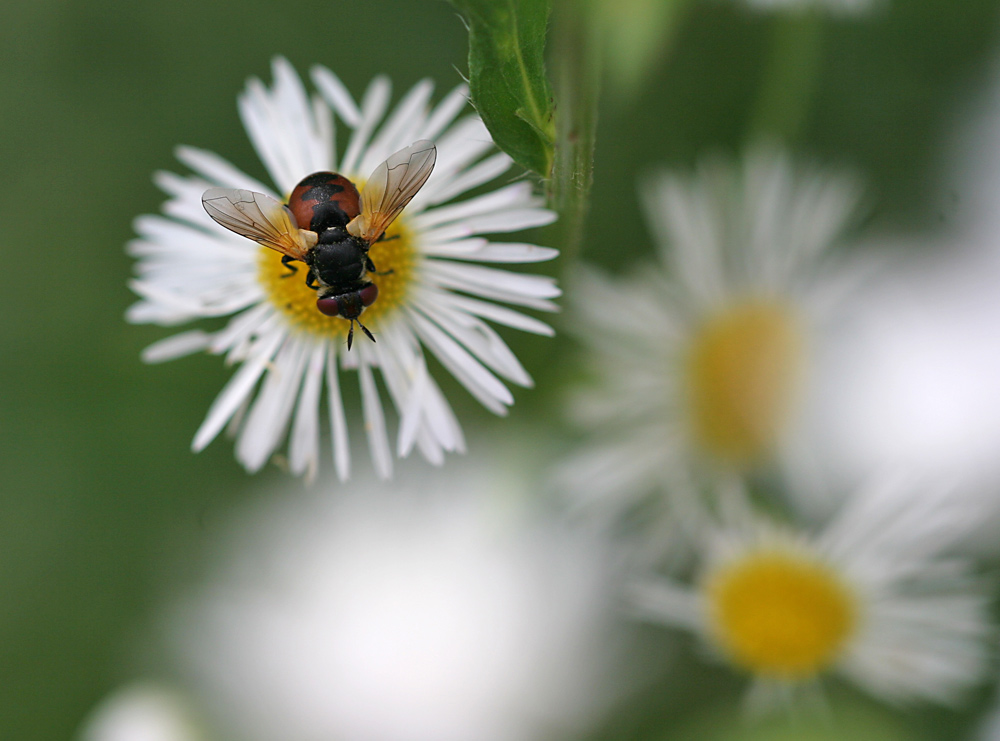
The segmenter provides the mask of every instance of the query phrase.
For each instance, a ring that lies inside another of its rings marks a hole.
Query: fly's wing
[[[391,156],[376,168],[366,183],[361,194],[361,213],[346,226],[349,233],[366,241],[370,244],[377,240],[427,181],[434,167],[436,159],[436,146],[428,140],[420,140]]]
[[[212,219],[227,229],[295,259],[304,261],[309,249],[316,244],[317,236],[314,232],[297,228],[288,210],[279,202],[264,194],[242,189],[211,188],[204,193],[202,199],[203,207]]]

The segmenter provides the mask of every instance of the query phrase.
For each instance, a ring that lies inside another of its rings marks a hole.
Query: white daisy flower
[[[898,703],[912,701],[953,702],[988,672],[991,631],[985,585],[972,577],[971,563],[953,553],[974,526],[975,513],[943,496],[903,495],[901,482],[882,482],[851,498],[839,514],[816,534],[756,518],[746,510],[730,512],[726,523],[706,530],[701,540],[692,584],[655,576],[633,585],[629,596],[639,617],[694,633],[720,660],[753,678],[748,700],[754,709],[765,709],[790,697],[795,690],[816,686],[821,677],[835,672],[881,699]]]
[[[440,465],[446,452],[465,450],[461,427],[427,367],[425,347],[482,405],[502,416],[514,399],[502,379],[528,388],[532,378],[486,320],[537,334],[552,335],[550,326],[496,302],[552,312],[559,291],[551,278],[468,264],[472,262],[525,263],[552,259],[558,251],[523,243],[490,241],[481,234],[517,231],[550,223],[555,218],[526,181],[508,183],[493,191],[455,202],[455,198],[508,172],[513,161],[496,151],[482,122],[473,115],[457,118],[466,105],[467,88],[459,86],[434,107],[429,106],[433,84],[420,81],[387,116],[391,85],[385,77],[374,78],[359,105],[332,71],[318,66],[311,71],[319,95],[310,96],[287,60],[274,61],[272,87],[252,78],[238,101],[244,127],[274,182],[273,188],[248,176],[213,153],[184,146],[176,156],[196,173],[192,177],[158,172],[155,182],[170,195],[162,216],[142,216],[135,222],[139,238],[128,246],[138,261],[131,287],[141,298],[128,312],[129,321],[175,325],[205,318],[229,318],[219,331],[189,330],[153,345],[143,353],[147,362],[160,362],[204,350],[241,365],[211,407],[192,444],[201,451],[229,424],[236,433],[236,457],[250,472],[260,469],[288,435],[288,462],[294,474],[313,474],[318,466],[321,396],[326,388],[336,470],[342,481],[349,476],[348,434],[341,389],[341,370],[356,372],[370,451],[379,477],[392,476],[393,454],[376,369],[400,418],[394,453],[404,457],[416,446],[429,461]],[[315,293],[304,284],[304,271],[287,280],[280,254],[217,226],[206,213],[201,198],[208,188],[246,189],[283,201],[300,180],[317,171],[336,171],[360,186],[389,155],[423,138],[437,142],[437,164],[429,180],[369,254],[380,272],[370,277],[378,287],[378,299],[363,315],[377,342],[363,338],[347,353],[348,320],[319,313]],[[343,153],[336,150],[335,118],[350,132]]]
[[[612,278],[593,271],[582,271],[574,285],[572,311],[590,358],[598,387],[580,391],[570,413],[592,439],[559,470],[560,481],[581,501],[604,500],[626,503],[659,488],[672,489],[691,467],[743,472],[772,460],[791,427],[808,370],[812,338],[844,297],[855,271],[833,271],[822,253],[834,244],[855,210],[860,191],[847,176],[795,166],[786,153],[758,148],[736,167],[719,160],[706,161],[691,177],[665,172],[641,189],[649,219],[660,248],[661,266],[647,266],[625,278]]]
[[[247,741],[358,739],[369,741],[511,741],[574,736],[607,709],[615,611],[606,543],[535,517],[516,504],[529,500],[503,468],[461,461],[457,473],[413,475],[394,487],[363,480],[334,497],[324,490],[268,496],[220,540],[226,547],[203,585],[176,609],[169,633],[179,669],[227,737]]]

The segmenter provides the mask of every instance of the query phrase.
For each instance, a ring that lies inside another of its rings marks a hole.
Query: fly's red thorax
[[[299,227],[321,233],[326,229],[337,227],[343,228],[360,213],[360,198],[357,187],[344,176],[331,172],[318,172],[304,178],[293,190],[289,198],[288,207],[294,216]]]

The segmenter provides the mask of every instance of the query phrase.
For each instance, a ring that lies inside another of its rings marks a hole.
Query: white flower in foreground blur
[[[855,481],[876,469],[905,470],[917,479],[948,482],[968,507],[978,510],[982,523],[976,547],[994,552],[1000,544],[996,536],[1000,506],[996,493],[1000,484],[1000,384],[1000,346],[996,341],[1000,312],[996,287],[1000,278],[1000,261],[975,250],[973,245],[955,240],[942,244],[905,244],[883,275],[872,281],[853,303],[848,316],[849,327],[829,349],[830,362],[823,364],[812,392],[808,421],[800,440],[822,452],[823,464],[838,480]],[[820,513],[834,502],[822,491],[800,505]]]
[[[612,605],[604,551],[597,542],[515,512],[518,493],[490,474],[461,462],[436,478],[409,477],[395,490],[364,480],[332,497],[328,491],[273,497],[226,541],[231,549],[201,592],[183,605],[173,633],[183,672],[191,678],[202,702],[242,741],[315,741],[335,739],[370,741],[497,741],[552,737],[591,721],[604,705],[597,687],[602,654],[607,656]]]
[[[314,473],[318,465],[321,397],[326,388],[336,470],[342,480],[349,476],[348,434],[340,386],[341,370],[356,371],[369,446],[379,477],[390,477],[393,466],[389,434],[374,371],[378,370],[400,419],[394,452],[404,457],[416,446],[430,462],[442,463],[445,452],[465,450],[461,427],[427,368],[424,347],[485,407],[502,415],[514,399],[500,378],[528,387],[532,379],[500,337],[483,319],[539,334],[552,334],[549,326],[495,301],[549,312],[559,291],[550,278],[473,265],[466,261],[521,263],[549,260],[558,252],[530,244],[493,242],[477,234],[518,231],[554,220],[528,182],[509,183],[491,192],[454,203],[453,199],[506,173],[512,164],[507,154],[495,153],[487,130],[475,115],[455,119],[466,105],[466,88],[461,85],[431,109],[432,83],[419,82],[384,120],[390,96],[389,80],[377,77],[358,106],[330,70],[315,67],[311,76],[322,97],[310,97],[287,60],[275,60],[273,87],[251,78],[238,103],[244,125],[276,188],[260,183],[211,152],[181,146],[176,154],[196,175],[157,174],[156,183],[171,196],[164,206],[166,216],[140,216],[135,225],[140,237],[128,246],[138,261],[131,287],[142,299],[128,310],[129,321],[176,325],[198,319],[230,317],[219,331],[190,330],[151,346],[143,357],[153,363],[204,350],[241,365],[210,409],[192,444],[200,451],[230,422],[237,432],[236,457],[251,472],[262,467],[288,434],[290,468],[295,474]],[[315,292],[305,285],[305,270],[286,280],[280,254],[216,225],[202,207],[202,194],[210,187],[253,190],[283,202],[303,177],[319,171],[337,171],[359,186],[391,154],[423,138],[437,144],[437,164],[429,180],[369,254],[381,274],[371,276],[380,293],[363,317],[378,342],[361,338],[348,353],[345,342],[350,322],[318,312]],[[334,134],[334,115],[351,133],[343,153],[338,155]]]
[[[85,721],[78,736],[80,741],[204,741],[209,738],[194,719],[194,715],[184,699],[176,692],[152,683],[137,683],[117,691],[104,700]]]
[[[691,177],[665,172],[642,188],[647,213],[659,245],[662,266],[647,266],[624,278],[613,278],[589,271],[580,274],[572,290],[572,318],[588,351],[598,386],[580,392],[570,413],[592,439],[560,469],[560,482],[580,500],[613,499],[618,505],[658,489],[674,487],[691,465],[745,471],[771,460],[789,431],[809,368],[810,341],[857,278],[856,272],[837,269],[822,254],[833,245],[854,214],[860,191],[846,176],[797,166],[781,151],[757,149],[737,167],[715,159],[706,161]]]
[[[983,679],[990,664],[991,631],[984,585],[971,576],[971,563],[950,554],[974,527],[975,513],[941,496],[902,496],[900,484],[884,484],[855,494],[836,518],[818,533],[806,533],[743,513],[704,533],[694,583],[689,585],[658,576],[632,586],[630,599],[641,618],[693,632],[724,662],[753,677],[750,704],[764,710],[829,673],[838,673],[883,700],[954,702],[962,692]]]

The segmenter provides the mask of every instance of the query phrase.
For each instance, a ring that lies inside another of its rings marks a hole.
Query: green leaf
[[[450,0],[466,19],[470,36],[469,75],[471,99],[497,145],[520,165],[546,179],[550,176],[553,164],[555,132],[552,97],[544,66],[545,41],[551,0]]]

